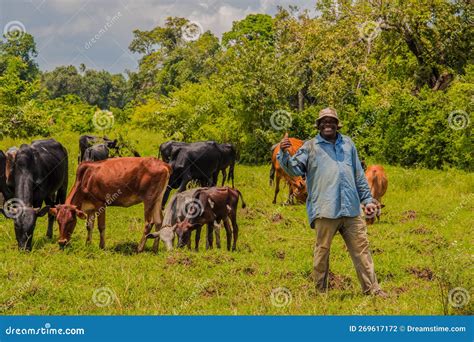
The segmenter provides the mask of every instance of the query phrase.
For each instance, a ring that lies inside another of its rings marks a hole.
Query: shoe
[[[379,297],[385,299],[389,297],[387,293],[380,289],[377,290],[372,293],[373,296]]]

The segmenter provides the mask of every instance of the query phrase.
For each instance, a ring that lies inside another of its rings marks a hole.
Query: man
[[[286,133],[280,144],[280,151],[277,157],[282,168],[289,174],[293,176],[306,176],[308,194],[307,201],[307,212],[311,228],[315,229],[317,235],[314,252],[314,270],[316,287],[319,292],[326,292],[328,288],[329,260],[330,248],[333,237],[339,231],[344,239],[354,264],[364,294],[371,294],[383,297],[388,296],[381,289],[377,281],[370,252],[365,221],[360,217],[360,204],[364,205],[366,215],[373,215],[376,209],[371,193],[354,144],[350,138],[339,133],[341,127],[336,111],[331,108],[326,108],[320,111],[316,126],[319,130],[319,134],[313,139],[306,142],[294,156],[290,156],[287,150],[291,145]]]

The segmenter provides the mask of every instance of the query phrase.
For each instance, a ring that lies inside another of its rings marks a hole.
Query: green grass
[[[369,227],[369,235],[379,283],[391,296],[385,300],[362,295],[351,260],[339,235],[334,240],[331,253],[331,270],[334,274],[333,286],[328,295],[316,295],[312,279],[312,254],[315,232],[308,227],[304,205],[283,206],[287,193],[286,187],[281,191],[278,204],[272,205],[273,189],[268,186],[269,166],[250,166],[238,165],[236,169],[236,187],[242,191],[247,207],[238,211],[240,231],[237,251],[216,250],[206,251],[204,238],[199,252],[180,250],[165,252],[162,243],[158,254],[151,253],[151,240],[142,255],[134,252],[143,230],[143,206],[107,209],[106,250],[98,249],[99,235],[96,228],[91,246],[85,246],[86,232],[84,221],[77,227],[70,247],[61,252],[56,242],[58,235],[56,224],[53,242],[45,238],[47,217],[39,219],[35,233],[33,251],[29,253],[17,251],[12,221],[0,217],[0,314],[111,314],[115,315],[172,314],[204,315],[209,314],[239,314],[348,315],[473,314],[473,300],[462,308],[454,308],[445,302],[447,290],[460,286],[471,292],[473,288],[473,199],[474,175],[458,171],[408,170],[397,167],[386,166],[389,182],[388,192],[384,198],[385,207],[381,222]],[[145,155],[156,155],[161,138],[155,134],[132,131],[129,136],[140,141],[137,149]],[[67,147],[70,154],[70,189],[73,183],[77,162],[77,133],[62,133],[55,138]],[[282,308],[274,305],[271,300],[272,289],[285,288],[291,292],[292,301]],[[108,306],[99,306],[93,302],[93,293],[100,288],[107,288],[115,297]],[[4,140],[0,144],[2,150],[22,141]]]

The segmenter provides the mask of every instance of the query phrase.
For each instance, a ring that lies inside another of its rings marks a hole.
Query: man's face
[[[337,131],[338,122],[336,119],[332,118],[324,118],[320,120],[319,125],[319,129],[320,131],[322,136],[327,139],[332,139],[336,137]]]

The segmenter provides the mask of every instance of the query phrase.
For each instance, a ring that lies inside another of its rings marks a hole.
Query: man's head
[[[324,139],[335,139],[337,135],[337,130],[342,127],[339,121],[336,110],[332,108],[328,107],[329,108],[322,109],[319,113],[318,119],[316,121],[316,126],[320,132]]]
[[[86,219],[86,214],[75,206],[73,205],[64,204],[60,205],[57,205],[53,208],[50,209],[50,214],[54,215],[59,225],[59,238],[58,242],[61,247],[65,247],[69,242],[77,222],[77,218]]]

